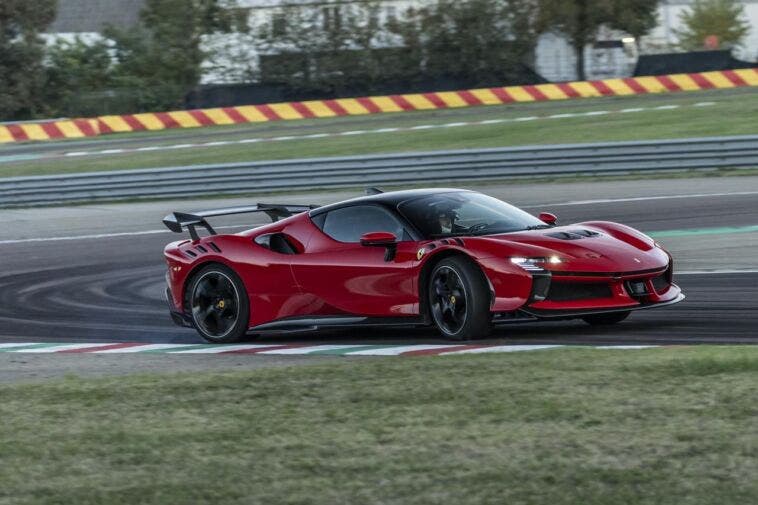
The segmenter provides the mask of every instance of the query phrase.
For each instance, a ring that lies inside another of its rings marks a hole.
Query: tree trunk
[[[582,81],[586,80],[585,67],[585,62],[584,51],[585,47],[583,43],[574,43],[574,50],[576,58],[576,63],[575,65],[577,80]]]
[[[573,43],[576,59],[576,74],[578,80],[582,81],[586,80],[585,69],[584,49],[588,39],[587,35],[591,28],[588,25],[588,9],[587,0],[579,0],[577,3],[577,16],[575,29],[573,38]]]

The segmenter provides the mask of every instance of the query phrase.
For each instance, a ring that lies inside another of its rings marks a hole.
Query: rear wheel
[[[631,311],[625,311],[623,312],[618,312],[599,314],[594,315],[586,316],[582,318],[585,322],[591,325],[610,325],[618,323],[626,319],[630,315]]]
[[[202,337],[212,343],[230,343],[240,341],[245,335],[248,328],[249,316],[249,304],[248,297],[241,280],[230,268],[222,265],[214,264],[203,268],[195,274],[190,283],[188,291],[188,304],[191,311],[191,316],[195,327]]]
[[[452,340],[463,340],[486,337],[491,332],[491,315],[489,310],[490,300],[488,284],[482,273],[472,262],[461,257],[452,257],[443,260],[435,266],[429,278],[428,291],[429,308],[436,326],[445,337]]]

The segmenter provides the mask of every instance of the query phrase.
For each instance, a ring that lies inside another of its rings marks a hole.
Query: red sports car
[[[372,187],[366,196],[321,207],[265,204],[192,213],[172,213],[163,220],[171,231],[188,230],[192,239],[169,244],[164,251],[168,266],[166,295],[175,323],[193,327],[208,341],[216,343],[237,342],[248,334],[353,326],[436,326],[445,337],[456,340],[486,337],[494,325],[530,321],[580,318],[592,325],[620,323],[631,311],[673,304],[685,298],[673,281],[672,257],[647,235],[621,224],[598,221],[556,226],[556,217],[545,212],[537,218],[509,204],[477,192],[454,189],[424,189],[381,193]],[[237,234],[217,234],[207,221],[208,217],[263,211],[275,222]],[[198,235],[198,227],[206,229],[207,237]]]

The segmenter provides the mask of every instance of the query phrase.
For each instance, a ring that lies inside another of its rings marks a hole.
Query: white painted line
[[[612,203],[640,201],[662,200],[671,199],[704,198],[711,197],[738,196],[745,196],[758,195],[758,191],[744,191],[740,192],[704,193],[699,193],[679,195],[666,195],[654,196],[634,197],[605,199],[583,200],[573,201],[558,203],[549,203],[537,205],[521,206],[519,208],[537,208],[547,206],[573,206]]]
[[[175,145],[167,146],[166,149],[182,149],[194,147],[197,146],[194,144],[179,144]]]
[[[35,238],[8,240],[0,241],[0,245],[25,243],[46,242],[82,240],[119,237],[158,234],[168,233],[170,230],[148,230],[146,231],[124,232],[119,233],[97,234],[90,235],[70,236],[53,237],[43,238]]]
[[[447,348],[452,347],[449,345],[406,345],[387,348],[367,349],[365,350],[346,353],[346,355],[353,356],[392,356],[402,354],[403,352],[423,350],[430,350],[434,349]]]
[[[630,113],[641,112],[649,109],[646,108],[638,107],[636,108],[628,108],[622,109],[618,112],[623,113]]]
[[[163,147],[161,146],[147,146],[145,147],[141,147],[136,149],[136,151],[143,151],[141,152],[148,151],[158,151],[163,149]]]
[[[171,354],[215,354],[248,349],[258,349],[278,347],[278,345],[271,344],[261,345],[242,344],[240,345],[226,345],[219,347],[209,347],[204,344],[197,344],[197,348],[174,351],[167,351]]]
[[[40,343],[36,342],[28,342],[26,343],[0,343],[0,349],[7,349],[17,347],[19,347],[37,345]]]
[[[163,350],[167,349],[184,347],[189,344],[146,344],[138,346],[125,348],[114,349],[98,351],[94,351],[95,354],[105,354],[134,353],[153,350]]]
[[[670,110],[677,109],[681,106],[677,105],[662,105],[660,106],[654,107],[655,110]]]
[[[255,143],[260,142],[264,139],[256,138],[250,138],[252,139],[247,139],[239,140],[238,143],[242,144]]]
[[[701,270],[679,271],[675,270],[674,274],[675,276],[688,275],[714,275],[737,274],[753,274],[758,273],[758,269],[721,269],[717,270]]]
[[[440,125],[417,125],[419,126],[414,126],[409,129],[413,130],[420,130],[431,129],[440,127]]]
[[[532,121],[538,119],[540,119],[536,116],[527,116],[525,117],[519,117],[512,120],[514,121],[521,122]]]
[[[109,149],[105,150],[99,151],[99,154],[118,154],[126,152],[126,150],[124,149]]]
[[[212,142],[207,142],[203,144],[200,145],[208,147],[218,146],[222,146],[227,145],[235,143],[231,141],[214,141]]]
[[[472,349],[465,349],[458,351],[445,352],[443,355],[464,354],[498,353],[507,352],[515,352],[539,350],[563,347],[567,347],[562,345],[504,345],[500,346],[495,346]]]
[[[661,347],[657,345],[602,345],[600,346],[593,346],[594,349],[599,349],[620,350],[630,350],[647,349]]]
[[[17,351],[11,351],[11,352],[39,354],[52,353],[69,350],[76,350],[81,349],[103,347],[111,344],[99,344],[87,343],[81,344],[63,344],[52,347],[48,347],[27,349],[20,349]]]
[[[583,113],[582,114],[582,115],[587,116],[595,116],[606,115],[611,113],[611,111],[603,110],[599,111],[591,111]]]
[[[716,105],[716,102],[699,102],[692,105],[695,107],[704,107]]]
[[[86,156],[94,153],[93,151],[90,151],[86,152],[71,152],[65,153],[65,156],[70,156],[74,157],[79,156]]]
[[[256,354],[269,355],[304,355],[319,351],[336,350],[352,348],[359,346],[356,344],[352,344],[350,345],[320,345],[304,347],[266,351],[260,352]]]
[[[576,113],[563,113],[561,114],[555,114],[548,116],[548,118],[553,119],[573,118],[578,116],[580,114]]]

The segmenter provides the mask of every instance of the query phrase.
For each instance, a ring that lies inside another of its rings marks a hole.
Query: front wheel
[[[428,287],[428,297],[431,314],[436,326],[445,337],[451,340],[466,340],[476,338],[483,338],[489,335],[491,328],[490,300],[488,284],[481,271],[470,261],[461,257],[453,257],[442,260],[432,271]]]
[[[192,320],[197,331],[203,338],[212,343],[231,343],[240,341],[245,335],[248,328],[249,316],[249,306],[248,297],[243,284],[234,271],[223,265],[214,264],[203,268],[193,276],[188,289],[188,299]]]
[[[593,326],[598,325],[610,325],[618,323],[626,319],[630,315],[631,311],[625,311],[621,312],[606,313],[586,316],[582,318],[585,322]]]

